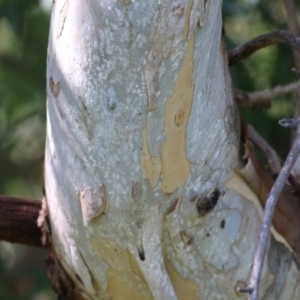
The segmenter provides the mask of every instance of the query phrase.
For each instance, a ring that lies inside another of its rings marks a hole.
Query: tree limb
[[[42,237],[42,233],[41,229],[37,226],[37,221],[41,207],[41,201],[33,199],[29,199],[0,195],[0,240],[4,240],[13,243],[17,243],[39,247],[43,247],[41,237]]]
[[[256,51],[265,47],[282,43],[288,44],[300,54],[300,37],[293,33],[287,30],[280,30],[277,31],[261,35],[251,40],[243,45],[237,47],[233,49],[228,52],[228,58],[229,66],[231,66],[243,59],[247,58]]]
[[[234,95],[237,103],[239,107],[244,108],[268,108],[272,105],[270,99],[292,92],[295,90],[300,89],[300,81],[297,81],[283,86],[279,85],[274,88],[270,89],[267,89],[263,91],[255,92],[250,93],[235,89],[234,90]]]

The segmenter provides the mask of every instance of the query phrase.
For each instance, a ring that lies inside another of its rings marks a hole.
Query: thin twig
[[[259,294],[259,284],[262,272],[263,265],[272,221],[274,210],[279,196],[287,180],[293,166],[300,152],[300,121],[298,118],[297,130],[296,137],[291,149],[283,166],[272,188],[268,197],[264,211],[261,227],[258,244],[256,249],[251,276],[249,282],[248,288],[246,292],[250,292],[249,299],[252,300],[258,300]],[[245,291],[244,288],[241,292]]]
[[[281,169],[281,166],[279,158],[276,152],[256,131],[252,126],[248,124],[247,133],[248,138],[262,153],[267,160],[269,166],[271,171],[272,175],[278,175]]]
[[[300,81],[298,81],[285,85],[279,85],[274,88],[265,90],[264,91],[254,92],[250,93],[235,89],[234,92],[235,98],[239,107],[244,108],[269,108],[271,105],[270,99],[275,98],[280,96],[294,91],[300,88]]]
[[[231,66],[243,59],[248,57],[256,51],[265,47],[278,44],[283,43],[287,44],[294,48],[300,54],[300,37],[290,31],[284,30],[277,31],[261,35],[251,40],[243,45],[237,47],[233,49],[228,52],[228,58],[229,66]]]

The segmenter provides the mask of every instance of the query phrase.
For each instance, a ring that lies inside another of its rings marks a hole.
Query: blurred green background
[[[46,116],[46,57],[49,25],[50,19],[50,11],[37,0],[0,0],[0,193],[2,194],[42,199],[42,168],[44,152]],[[0,242],[0,300],[50,300],[57,299],[47,279],[44,261],[47,252],[36,248]]]
[[[42,199],[42,168],[45,142],[46,106],[46,56],[50,15],[50,9],[51,1],[25,0],[0,0],[0,194]],[[0,242],[0,300],[53,300],[55,296],[47,280],[43,261],[46,253],[39,249]],[[225,0],[223,6],[224,27],[226,32],[225,37],[228,49],[235,47],[260,34],[280,29],[287,29],[286,15],[282,0]],[[267,48],[258,52],[246,60],[231,68],[233,83],[235,87],[248,92],[266,89],[281,84],[286,84],[296,80],[290,69],[295,66],[291,49],[286,44]],[[278,125],[278,119],[293,116],[295,92],[284,97],[277,98],[272,101],[272,107],[267,110],[241,110],[242,114],[278,152],[281,158],[285,157],[290,145],[290,131]],[[300,1],[295,1],[298,15],[300,19]]]

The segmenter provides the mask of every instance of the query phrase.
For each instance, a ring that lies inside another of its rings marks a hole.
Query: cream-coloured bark
[[[256,196],[233,170],[237,166],[239,143],[239,117],[233,100],[225,50],[221,41],[221,0],[158,1],[105,0],[101,1],[57,0],[53,2],[48,54],[47,91],[47,113],[48,117],[45,171],[45,183],[54,249],[65,269],[87,299],[234,299],[239,297],[235,290],[237,286],[248,279],[260,225],[260,209]],[[261,293],[267,299],[298,299],[300,288],[297,284],[299,273],[290,249],[272,239],[263,274]],[[216,199],[216,205],[212,210],[199,213],[196,207],[197,202],[206,202],[208,197]]]

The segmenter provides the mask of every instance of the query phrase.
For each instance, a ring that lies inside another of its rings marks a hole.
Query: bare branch
[[[300,54],[300,37],[290,31],[284,30],[277,31],[261,35],[244,44],[233,49],[228,52],[228,56],[229,66],[231,66],[243,59],[248,57],[256,51],[265,47],[275,45],[282,43],[288,44]]]
[[[294,91],[298,89],[300,89],[300,81],[298,81],[285,85],[279,85],[274,88],[262,91],[250,93],[235,89],[234,92],[235,98],[239,107],[244,108],[269,108],[271,105],[270,99],[275,98],[280,96]]]
[[[295,140],[284,164],[272,188],[268,197],[264,211],[259,238],[258,244],[256,249],[251,275],[248,287],[245,289],[238,290],[241,292],[250,292],[249,300],[259,300],[259,285],[266,251],[274,210],[279,196],[288,178],[292,168],[300,152],[300,121],[298,118],[297,123],[297,132]]]
[[[262,153],[267,160],[269,166],[271,171],[272,175],[278,175],[281,169],[281,166],[280,161],[275,150],[258,134],[252,126],[248,124],[247,133],[247,135],[249,139]]]
[[[39,212],[41,208],[41,201],[33,199],[27,199],[23,198],[11,197],[0,195],[0,240],[4,240],[13,243],[19,243],[38,247],[42,247],[42,233],[41,229],[37,225],[37,220],[39,216]]]

